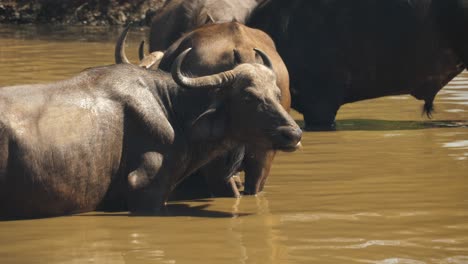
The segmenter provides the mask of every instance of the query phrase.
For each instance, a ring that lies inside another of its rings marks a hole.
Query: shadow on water
[[[209,210],[206,209],[211,205],[205,204],[193,206],[193,205],[177,203],[178,204],[168,204],[165,208],[158,212],[150,213],[131,213],[126,211],[112,212],[98,211],[74,215],[70,215],[58,216],[56,217],[68,217],[72,216],[87,217],[158,217],[188,217],[211,218],[229,218],[246,216],[253,215],[249,213],[228,212]],[[0,217],[0,222],[18,221],[29,220],[38,220],[52,218],[54,217],[50,217],[24,218]],[[210,200],[202,199],[197,200],[191,200],[190,203],[197,202],[207,202]]]
[[[426,121],[399,121],[387,120],[365,119],[347,119],[343,120],[336,120],[336,129],[333,131],[380,131],[403,130],[414,130],[436,128],[468,128],[468,121],[464,120],[448,120]],[[295,121],[302,127],[304,127],[304,121],[300,120]]]
[[[159,212],[151,213],[131,213],[127,212],[113,213],[90,213],[78,216],[117,216],[140,217],[184,217],[191,216],[189,217],[212,218],[228,218],[252,215],[247,213],[237,213],[208,210],[209,204],[205,204],[201,205],[193,206],[186,204],[169,204],[163,209]]]

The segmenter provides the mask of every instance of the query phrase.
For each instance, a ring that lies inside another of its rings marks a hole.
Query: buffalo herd
[[[149,41],[149,55],[144,55],[144,41],[139,47],[140,62],[132,65],[125,54],[125,42],[130,26],[125,29],[117,41],[115,51],[115,65],[87,69],[70,79],[49,84],[11,86],[0,88],[0,217],[15,218],[49,217],[97,210],[128,210],[135,213],[152,213],[161,210],[170,198],[210,196],[240,196],[239,188],[244,186],[243,195],[253,195],[263,190],[276,151],[294,151],[301,147],[302,131],[288,113],[291,107],[304,114],[305,130],[329,130],[334,128],[335,116],[342,104],[389,95],[410,94],[424,102],[423,110],[430,118],[434,99],[439,90],[468,66],[468,3],[462,0],[289,0],[169,0],[152,20]],[[244,184],[236,176],[240,170],[245,172]]]

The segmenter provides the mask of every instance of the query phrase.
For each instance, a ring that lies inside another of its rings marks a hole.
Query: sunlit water
[[[356,103],[344,106],[338,116],[338,132],[309,132],[304,134],[303,149],[295,153],[281,153],[277,157],[264,192],[256,197],[228,198],[170,203],[167,216],[131,217],[127,213],[107,214],[96,212],[80,215],[47,219],[0,222],[0,263],[265,263],[346,263],[413,264],[427,263],[460,264],[468,261],[468,75],[464,73],[442,90],[436,98],[436,112],[432,121],[421,115],[422,103],[409,96],[390,97]],[[88,67],[113,63],[113,47],[119,29],[9,27],[1,25],[0,30],[0,86],[51,81],[69,77]],[[130,37],[127,52],[132,60],[136,59],[137,45],[147,32],[134,29]]]

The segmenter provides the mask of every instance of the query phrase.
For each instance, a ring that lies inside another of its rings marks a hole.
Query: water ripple
[[[468,256],[454,256],[452,257],[451,257],[444,259],[437,263],[446,264],[467,264],[468,262]]]
[[[446,148],[466,149],[468,149],[468,140],[457,140],[459,141],[455,141],[446,143],[445,142],[442,146]]]
[[[380,217],[383,216],[377,213],[363,212],[364,213],[348,214],[327,214],[329,213],[307,214],[301,213],[297,214],[283,215],[281,218],[281,222],[309,222],[321,220],[343,220],[356,221],[360,219],[360,217]]]
[[[294,250],[303,250],[332,249],[363,249],[376,246],[405,247],[403,248],[414,247],[421,248],[423,247],[417,244],[404,241],[396,240],[370,240],[363,243],[346,245],[331,245],[327,244],[323,245],[306,245],[292,246],[291,249]]]
[[[425,264],[426,262],[411,259],[397,258],[388,258],[390,259],[388,259],[381,260],[373,263],[377,264]]]

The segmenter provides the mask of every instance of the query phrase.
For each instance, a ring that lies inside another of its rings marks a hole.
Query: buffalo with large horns
[[[258,53],[254,52],[254,48],[258,48],[264,51],[272,61],[272,67],[277,79],[277,85],[280,89],[281,104],[286,111],[290,110],[291,102],[289,88],[289,76],[287,68],[279,55],[271,38],[263,31],[251,28],[237,22],[226,22],[206,25],[189,32],[172,44],[165,52],[162,58],[156,60],[153,54],[144,58],[142,64],[148,65],[158,65],[161,70],[169,71],[175,59],[187,48],[193,48],[193,52],[188,55],[182,66],[182,72],[188,72],[194,76],[201,76],[213,74],[230,69],[241,63],[265,63]],[[275,153],[272,149],[251,145],[245,145],[238,148],[203,167],[196,175],[187,179],[181,186],[186,187],[182,192],[195,188],[199,190],[200,195],[229,196],[237,195],[236,190],[232,190],[232,185],[219,180],[230,177],[239,169],[239,164],[245,172],[245,183],[244,194],[255,194],[262,190],[268,177]],[[122,34],[116,45],[116,62],[129,62],[125,55],[124,44],[128,27]],[[245,147],[245,153],[242,164],[237,162]],[[205,189],[199,182],[206,182]],[[152,61],[149,64],[144,61]],[[193,193],[193,197],[198,196]]]
[[[118,197],[123,198],[131,211],[153,212],[164,206],[170,193],[180,181],[225,151],[247,143],[279,150],[294,150],[300,142],[301,130],[280,104],[280,93],[268,56],[260,50],[255,51],[263,58],[266,66],[258,64],[242,64],[230,70],[208,76],[196,77],[187,77],[180,70],[183,61],[191,52],[189,48],[176,59],[171,75],[161,71],[150,71],[133,65],[125,64],[91,68],[70,79],[50,84],[25,85],[0,88],[0,216],[25,218],[54,216],[93,210]]]

